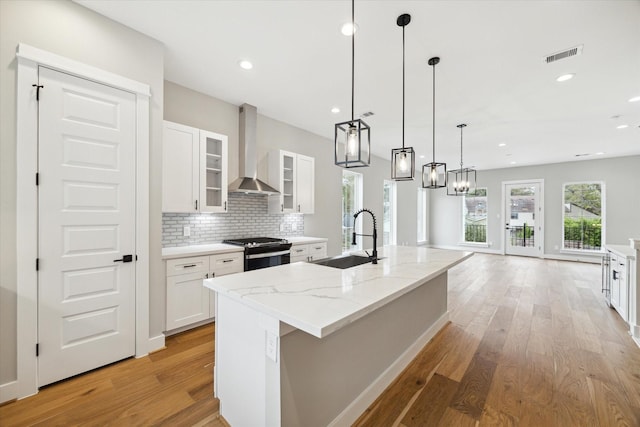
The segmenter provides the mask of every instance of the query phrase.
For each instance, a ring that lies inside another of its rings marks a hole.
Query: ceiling
[[[442,59],[436,67],[436,108],[435,121],[436,161],[447,162],[451,170],[460,163],[460,133],[456,125],[464,122],[464,165],[488,169],[640,154],[640,102],[627,101],[640,95],[640,1],[617,0],[521,1],[376,1],[358,0],[355,4],[355,19],[359,28],[355,39],[355,116],[370,111],[375,114],[365,119],[371,127],[372,153],[388,159],[391,149],[402,146],[402,30],[395,23],[401,13],[411,13],[412,21],[406,28],[406,104],[405,145],[415,147],[418,165],[432,161],[432,68],[426,64],[429,57],[438,56]],[[333,140],[334,124],[351,118],[351,39],[341,34],[340,25],[351,20],[351,2],[347,0],[257,1],[145,1],[75,0],[85,6],[162,42],[165,46],[165,79],[237,105],[247,102],[258,107],[260,113]],[[543,60],[546,56],[583,44],[583,54],[546,64]],[[238,62],[248,58],[255,66],[250,70],[240,69]],[[556,77],[574,72],[575,78],[560,84]],[[342,110],[337,115],[329,112],[335,105]]]

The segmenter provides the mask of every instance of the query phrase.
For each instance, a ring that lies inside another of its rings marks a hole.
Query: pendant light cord
[[[355,0],[352,0],[352,58],[352,85],[352,89],[351,94],[352,98],[351,103],[351,120],[353,123],[354,119],[354,75],[355,59],[354,61],[355,52],[354,54],[355,48]]]
[[[433,66],[433,114],[432,112],[433,121],[432,125],[433,131],[432,135],[433,151],[433,158],[432,163],[435,163],[435,95],[435,63]]]
[[[463,126],[460,127],[461,131],[461,144],[460,142],[461,148],[461,158],[460,165],[461,171],[463,168]]]
[[[402,147],[404,151],[405,145],[405,25],[402,28],[403,51],[402,64],[402,95],[403,93],[402,100]]]

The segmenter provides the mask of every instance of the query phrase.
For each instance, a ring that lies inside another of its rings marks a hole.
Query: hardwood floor
[[[449,303],[451,322],[429,342],[412,363],[354,425],[361,426],[640,426],[640,350],[632,341],[621,318],[606,306],[600,292],[600,267],[596,265],[524,258],[478,254],[449,271]],[[38,395],[0,406],[0,426],[112,425],[117,426],[161,425],[182,426],[224,426],[217,416],[219,403],[212,395],[213,327],[209,325],[167,338],[167,348],[142,359],[130,359],[42,389]]]
[[[633,342],[622,319],[606,305],[600,291],[600,267],[596,265],[525,258],[476,254],[473,258],[451,270],[449,277],[449,303],[451,322],[427,344],[415,360],[359,419],[355,426],[640,426],[640,350]]]
[[[166,338],[166,348],[141,359],[130,359],[45,387],[35,396],[0,406],[0,426],[176,426],[224,427],[218,417],[219,401],[213,397],[213,371],[214,347],[212,338],[215,332],[212,324]]]

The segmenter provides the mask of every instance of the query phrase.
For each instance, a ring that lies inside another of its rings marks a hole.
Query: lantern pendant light
[[[446,187],[446,181],[447,175],[445,163],[440,163],[435,161],[435,67],[440,61],[440,57],[433,57],[428,60],[428,64],[433,67],[433,145],[433,154],[432,163],[424,164],[422,168],[422,188],[434,189]]]
[[[460,124],[456,126],[460,129],[460,149],[461,153],[460,160],[460,169],[452,170],[448,172],[448,176],[447,195],[455,196],[459,196],[475,192],[476,186],[476,171],[471,168],[463,168],[463,128],[467,126],[466,124]]]
[[[397,25],[402,27],[402,44],[403,48],[402,61],[402,142],[402,148],[392,149],[391,166],[391,178],[396,181],[413,180],[415,175],[415,153],[412,147],[405,147],[405,27],[410,23],[411,17],[409,14],[402,14],[397,19]]]
[[[370,128],[363,120],[354,118],[354,90],[355,24],[355,13],[354,0],[352,0],[352,24],[351,43],[352,47],[351,64],[351,120],[344,122],[335,124],[335,164],[344,168],[365,167],[370,165]]]

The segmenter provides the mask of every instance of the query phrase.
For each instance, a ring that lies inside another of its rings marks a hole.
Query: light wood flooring
[[[355,425],[366,426],[640,426],[640,349],[633,343],[620,316],[606,306],[600,292],[600,267],[596,265],[525,258],[478,254],[451,270],[449,276],[449,307],[452,320],[421,352],[411,364],[361,417]],[[217,415],[219,403],[212,395],[213,327],[209,325],[167,338],[167,348],[142,359],[130,359],[42,389],[38,395],[0,406],[0,426],[119,425],[223,426]]]

